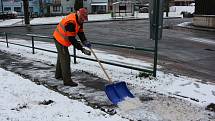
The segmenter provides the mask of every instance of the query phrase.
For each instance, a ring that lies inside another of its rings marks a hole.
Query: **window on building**
[[[29,12],[33,13],[31,12],[33,12],[33,7],[29,7]]]
[[[19,12],[21,12],[21,7],[14,7],[14,11]]]
[[[11,11],[11,7],[4,7],[4,11]]]
[[[67,7],[67,11],[69,12],[70,11],[70,7]]]
[[[53,11],[55,12],[59,12],[60,10],[60,6],[53,6]]]
[[[69,12],[73,12],[73,7],[66,7],[66,11]]]

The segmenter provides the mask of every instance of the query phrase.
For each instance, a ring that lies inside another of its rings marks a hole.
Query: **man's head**
[[[80,8],[77,12],[78,18],[78,22],[82,24],[84,21],[88,21],[88,13],[86,8]]]

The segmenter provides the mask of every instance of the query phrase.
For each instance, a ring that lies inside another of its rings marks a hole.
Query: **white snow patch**
[[[170,12],[174,12],[178,14],[179,16],[181,13],[182,12],[188,12],[193,13],[195,8],[195,6],[171,6],[169,9]]]
[[[65,121],[103,121],[124,121],[128,119],[124,119],[117,115],[112,116],[105,113],[97,109],[94,109],[88,106],[81,102],[74,100],[68,99],[67,97],[60,94],[56,92],[52,91],[45,87],[41,85],[37,85],[30,81],[10,72],[4,70],[0,68],[0,99],[1,97],[0,104],[0,120],[3,121],[9,120],[12,121]],[[54,101],[48,105],[40,104],[45,101],[50,101],[48,100]]]
[[[17,23],[22,21],[22,19],[10,19],[8,20],[0,21],[0,27],[5,26],[9,26]]]
[[[56,24],[60,22],[63,17],[66,17],[64,16],[58,16],[54,17],[43,17],[35,18],[31,19],[30,23],[31,25],[44,24]],[[88,17],[88,21],[95,21],[110,20],[115,19],[111,17],[111,14],[89,14]],[[10,20],[0,21],[0,26],[8,26],[16,24],[18,25],[19,23],[19,25],[24,24],[23,19],[8,19]],[[134,17],[135,18],[149,18],[149,14],[147,13],[140,13],[136,11],[135,10]],[[183,16],[175,12],[169,12],[169,17],[181,17]],[[165,14],[164,12],[164,16],[165,18]],[[126,18],[125,16],[124,18]]]
[[[215,41],[211,39],[199,38],[191,37],[187,37],[189,38],[185,38],[185,39],[197,42],[204,43],[210,45],[215,45]]]
[[[135,109],[142,106],[142,104],[140,100],[138,99],[140,98],[132,98],[126,97],[125,100],[122,101],[117,104],[120,110],[124,112],[134,109]]]
[[[177,25],[178,26],[185,27],[192,23],[193,22],[184,22]]]

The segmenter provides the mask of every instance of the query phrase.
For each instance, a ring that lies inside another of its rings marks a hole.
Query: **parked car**
[[[184,18],[189,18],[193,17],[193,13],[191,13],[186,11],[182,11],[181,14],[182,14]]]
[[[148,7],[143,7],[139,8],[139,13],[148,13],[149,12]]]
[[[7,19],[12,19],[17,18],[17,14],[18,16],[17,12],[13,11],[8,11],[3,13],[2,11],[0,14],[0,19],[4,19],[2,18]]]

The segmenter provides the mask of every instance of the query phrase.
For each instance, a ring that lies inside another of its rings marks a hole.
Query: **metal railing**
[[[25,47],[30,48],[32,48],[32,53],[35,54],[35,49],[49,52],[53,53],[57,53],[57,51],[50,50],[42,48],[36,47],[35,46],[35,38],[39,38],[54,39],[53,37],[37,35],[33,34],[23,34],[7,33],[0,33],[0,35],[1,35],[5,36],[5,40],[7,41],[0,41],[6,43],[6,44],[8,48],[10,43],[11,44]],[[32,43],[31,46],[20,44],[8,41],[8,36],[10,35],[27,36],[31,38]],[[149,52],[155,53],[153,49],[142,48],[131,46],[115,44],[102,43],[92,42],[92,44],[97,45],[113,47],[129,49],[135,50],[139,50]],[[152,70],[147,69],[143,68],[135,67],[127,65],[120,64],[118,63],[114,63],[106,61],[100,60],[101,62],[102,63],[111,65],[121,67],[135,70],[142,71],[149,74],[150,75],[154,74],[154,69]],[[74,62],[75,64],[77,63],[76,59],[78,58],[87,60],[97,62],[97,60],[89,58],[78,56],[77,57],[76,50],[73,46],[73,55],[69,55],[74,58]]]

